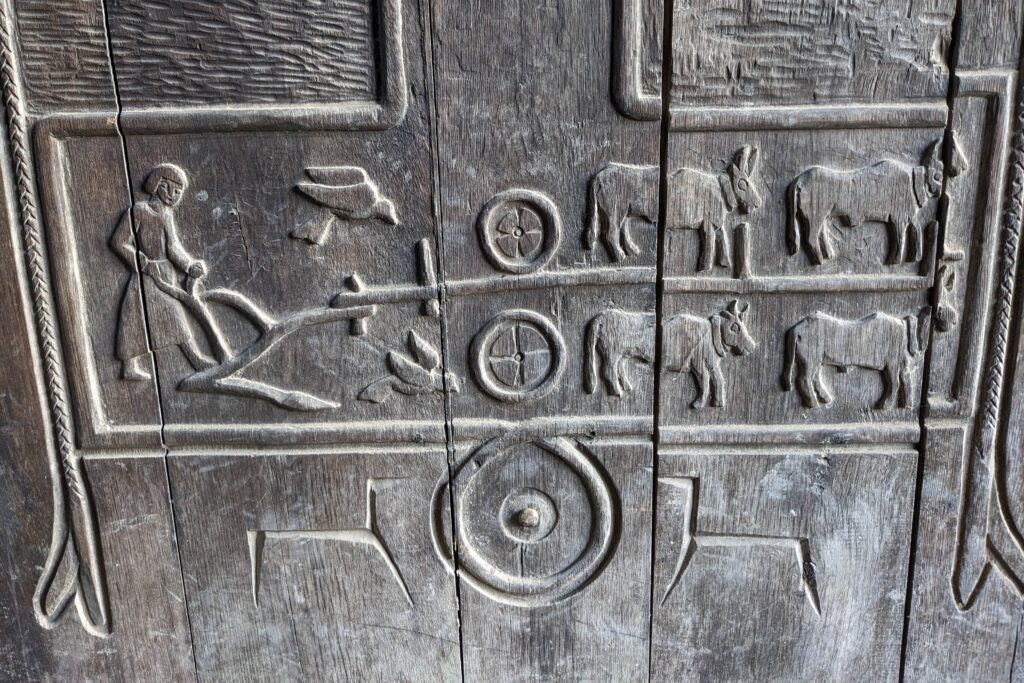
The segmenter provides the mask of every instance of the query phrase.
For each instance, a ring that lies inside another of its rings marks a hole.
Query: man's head
[[[144,189],[147,193],[158,198],[168,207],[173,207],[178,203],[186,188],[188,183],[187,177],[182,169],[172,164],[160,164],[152,169],[146,179]]]

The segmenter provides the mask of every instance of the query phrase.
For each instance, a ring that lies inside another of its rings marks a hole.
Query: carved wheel
[[[541,193],[529,190],[513,189],[495,195],[484,206],[478,218],[478,232],[482,250],[494,267],[507,273],[523,274],[537,271],[544,267],[556,252],[561,240],[562,224],[558,208],[550,198]]]
[[[564,369],[566,353],[564,340],[555,325],[542,315],[528,310],[513,310],[498,315],[480,330],[474,339],[471,351],[470,363],[477,381],[486,392],[499,400],[514,402],[539,398],[545,395],[555,387]]]
[[[600,467],[588,453],[565,438],[541,438],[519,432],[494,439],[466,457],[453,472],[455,508],[454,520],[458,534],[458,561],[460,578],[491,599],[520,607],[551,604],[573,596],[599,575],[616,544],[619,515],[618,501]],[[454,568],[450,529],[452,517],[447,472],[438,483],[432,502],[432,532],[435,549],[450,571]]]

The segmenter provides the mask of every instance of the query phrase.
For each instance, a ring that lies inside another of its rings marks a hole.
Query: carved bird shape
[[[376,185],[363,168],[354,166],[333,167],[313,167],[304,169],[310,181],[297,182],[296,190],[323,208],[320,214],[294,229],[290,234],[293,238],[305,240],[311,244],[324,245],[336,221],[348,221],[377,219],[392,225],[398,225],[394,204],[380,193]]]

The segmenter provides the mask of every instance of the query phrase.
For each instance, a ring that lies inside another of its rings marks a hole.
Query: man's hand
[[[193,278],[203,278],[207,273],[205,262],[201,260],[193,261],[188,270],[188,275]]]
[[[138,252],[137,256],[141,273],[156,277],[158,274],[155,263],[148,258],[144,253]]]

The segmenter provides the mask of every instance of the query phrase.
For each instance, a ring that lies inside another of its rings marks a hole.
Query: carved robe
[[[121,305],[117,341],[117,356],[122,362],[147,353],[150,348],[145,335],[144,315],[148,314],[150,343],[154,351],[173,345],[194,344],[196,337],[192,315],[182,300],[191,298],[184,287],[188,269],[196,261],[186,250],[179,239],[173,214],[170,209],[154,207],[147,203],[136,203],[122,218],[112,240],[112,247],[133,273],[125,289]],[[138,269],[141,265],[143,272],[142,294],[145,298],[145,310],[139,293],[140,275]],[[132,221],[136,225],[136,235],[132,235]]]

